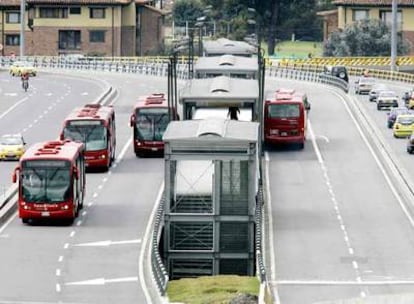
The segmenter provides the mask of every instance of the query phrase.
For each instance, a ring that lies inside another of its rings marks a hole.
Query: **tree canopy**
[[[333,31],[324,46],[324,55],[341,57],[348,56],[389,56],[391,49],[391,29],[387,24],[379,20],[362,20],[345,27],[343,30]],[[402,55],[407,54],[409,50],[409,46],[407,42],[398,37],[397,45],[398,55]]]
[[[322,21],[316,17],[316,10],[327,9],[332,6],[331,0],[216,0],[177,0],[174,5],[173,16],[175,23],[180,26],[195,24],[197,19],[202,16],[206,16],[208,20],[205,25],[209,27],[208,32],[213,33],[218,37],[226,37],[237,40],[241,40],[249,34],[256,33],[260,41],[266,41],[268,45],[268,53],[273,55],[276,41],[290,39],[294,35],[296,39],[317,41],[322,39]],[[206,11],[206,7],[211,8]]]

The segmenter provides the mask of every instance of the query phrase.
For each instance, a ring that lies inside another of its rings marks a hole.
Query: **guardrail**
[[[302,59],[282,59],[279,61],[283,64],[297,64],[320,65],[320,66],[327,65],[333,65],[356,66],[391,66],[391,58],[382,56],[370,57],[366,57],[317,57]],[[396,58],[396,66],[403,66],[414,65],[414,56],[400,56]]]
[[[162,222],[164,218],[165,197],[164,192],[160,201],[154,223],[152,239],[151,250],[151,262],[153,275],[158,288],[161,294],[161,296],[165,296],[168,282],[169,280],[168,274],[158,250],[158,245],[161,237],[162,227]]]

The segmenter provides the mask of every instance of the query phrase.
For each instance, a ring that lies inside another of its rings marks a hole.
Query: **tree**
[[[204,7],[203,3],[199,0],[178,0],[174,3],[172,14],[173,12],[173,18],[174,22],[178,25],[183,26],[188,22],[190,26],[194,26],[197,18],[203,16],[203,11]]]
[[[339,30],[332,32],[324,46],[324,56],[330,56],[340,57],[349,56],[389,56],[391,51],[391,29],[387,24],[379,20],[362,20],[346,26],[344,30]],[[409,45],[407,41],[403,41],[401,37],[398,37],[398,42],[397,49],[399,55],[407,54],[409,50]]]

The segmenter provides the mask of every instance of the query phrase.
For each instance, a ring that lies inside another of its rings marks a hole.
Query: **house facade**
[[[337,29],[344,29],[346,26],[358,21],[365,19],[374,19],[381,20],[391,25],[392,19],[392,0],[336,0],[332,2],[337,6],[337,11],[336,13],[332,11],[318,13],[318,15],[323,17],[324,23],[324,39],[328,38],[331,32]],[[398,28],[398,34],[411,43],[411,52],[414,53],[414,0],[398,0],[397,24]],[[337,26],[332,25],[332,20],[335,20],[335,13],[337,17]]]
[[[152,1],[138,0],[26,0],[24,46],[24,55],[34,55],[53,56],[65,54],[77,54],[101,56],[137,56],[149,53],[157,53],[162,47],[164,41],[163,26],[163,20],[164,12],[150,5]],[[20,50],[20,0],[1,0],[0,5],[1,34],[0,39],[2,55],[19,54]]]

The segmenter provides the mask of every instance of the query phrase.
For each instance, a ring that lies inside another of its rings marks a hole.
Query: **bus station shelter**
[[[208,275],[228,274],[255,275],[255,256],[254,245],[256,198],[258,187],[258,151],[257,147],[259,124],[255,122],[247,122],[219,119],[200,120],[172,121],[168,126],[163,138],[165,145],[165,189],[164,230],[161,248],[162,255],[169,274],[170,279]]]
[[[223,75],[224,76],[239,78],[252,79],[258,79],[259,68],[257,58],[249,57],[245,57],[230,55],[220,55],[222,56],[200,57],[198,58],[194,66],[194,72],[195,78],[209,78]]]
[[[250,57],[257,53],[257,49],[253,46],[244,41],[240,41],[232,40],[225,38],[220,38],[215,40],[207,40],[203,41],[203,55],[207,57],[212,56],[218,56],[227,54],[233,55]]]
[[[261,107],[259,100],[259,87],[258,80],[233,78],[226,76],[219,76],[214,78],[202,79],[193,79],[189,80],[179,93],[179,102],[182,106],[183,114],[183,119],[197,119],[211,117],[217,117],[226,118],[227,112],[230,107],[238,107],[241,111],[243,116],[241,120],[250,121],[258,121],[259,117],[259,110]]]

